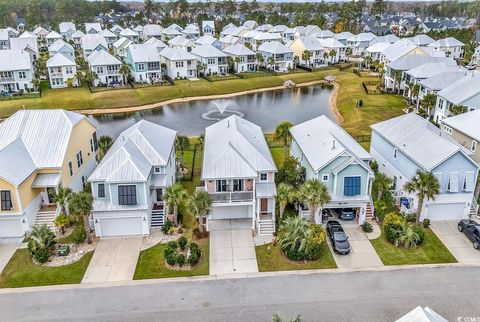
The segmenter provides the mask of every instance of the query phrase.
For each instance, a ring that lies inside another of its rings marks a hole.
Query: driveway
[[[360,227],[356,224],[350,225],[342,225],[349,239],[351,250],[349,254],[343,255],[336,254],[333,250],[330,240],[327,236],[329,246],[338,268],[357,268],[376,267],[383,266],[383,264],[375,250],[366,235],[362,231]]]
[[[210,238],[210,275],[258,272],[258,269],[254,244],[251,227],[251,219],[234,219],[230,220],[213,220],[209,222]]]
[[[132,280],[141,248],[143,237],[139,236],[133,237],[101,238],[98,244],[82,281],[82,283],[90,283]]]
[[[457,226],[458,221],[436,221],[431,223],[431,229],[449,250],[459,263],[473,265],[480,265],[480,251],[473,248],[473,244],[464,234],[459,232]]]
[[[0,238],[0,273],[1,273],[8,263],[15,252],[18,248],[21,243],[23,238]]]

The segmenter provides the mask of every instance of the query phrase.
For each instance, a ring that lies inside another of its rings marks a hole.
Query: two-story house
[[[20,50],[0,50],[0,92],[15,92],[22,90],[33,89],[33,85],[32,81],[34,77],[34,71],[30,56],[26,51]]]
[[[82,48],[82,38],[86,35],[80,30],[76,30],[72,35],[73,45],[75,49],[79,49]]]
[[[120,57],[120,58],[124,58],[126,54],[126,51],[129,45],[132,44],[132,41],[124,37],[121,37],[120,39],[115,42],[112,46],[114,55]]]
[[[75,60],[71,57],[63,54],[59,52],[50,58],[48,60],[46,65],[48,72],[49,80],[51,88],[65,88],[69,86],[70,80],[72,86],[76,87],[80,85],[78,78],[76,76],[77,70],[77,66]]]
[[[195,46],[195,42],[191,39],[187,38],[182,35],[179,35],[168,41],[168,45],[173,48],[177,48],[175,47],[181,48],[187,51],[187,52],[191,52],[192,50]]]
[[[0,50],[3,50],[10,49],[10,35],[7,29],[0,29]]]
[[[158,39],[161,40],[163,27],[157,24],[148,24],[143,27],[142,32],[141,38],[145,41],[153,37]]]
[[[107,52],[108,51],[100,50],[98,51],[94,51],[87,59],[89,65],[89,69],[95,73],[97,77],[94,81],[94,86],[108,86],[123,85],[123,76],[120,72],[121,63],[118,59]]]
[[[316,37],[310,36],[301,36],[294,40],[289,46],[300,63],[306,66],[315,68],[326,64],[326,60],[323,55],[324,51],[324,48]]]
[[[134,43],[138,43],[139,41],[139,37],[138,33],[129,28],[127,28],[120,31],[119,35],[119,39],[120,37],[124,37],[128,39],[132,42]]]
[[[52,31],[47,34],[45,38],[46,39],[46,43],[47,47],[51,45],[58,40],[62,40],[64,38],[57,32],[52,30]]]
[[[256,55],[253,51],[242,44],[238,43],[227,47],[222,51],[234,59],[234,70],[238,73],[242,72],[255,71],[256,69]]]
[[[258,47],[257,52],[261,54],[264,60],[264,65],[271,69],[275,71],[284,72],[288,71],[290,68],[294,68],[293,63],[293,51],[281,43],[276,41],[270,42],[264,42]]]
[[[96,51],[108,51],[109,46],[106,41],[104,37],[103,37],[99,34],[87,34],[81,38],[81,46],[83,53],[83,57],[86,58],[93,52]]]
[[[162,64],[165,64],[166,73],[170,78],[175,79],[186,78],[190,79],[197,78],[197,61],[195,56],[180,48],[174,48],[166,47],[159,53]]]
[[[75,50],[71,44],[67,43],[62,39],[60,39],[48,47],[48,52],[50,57],[51,57],[55,56],[58,52],[74,60],[75,56]]]
[[[372,135],[370,153],[377,161],[379,171],[385,174],[393,180],[392,192],[397,200],[401,213],[415,213],[418,206],[418,199],[415,193],[409,193],[404,190],[405,183],[412,179],[418,170],[432,173],[438,180],[440,187],[440,192],[434,199],[424,200],[420,221],[427,218],[433,221],[438,220],[456,220],[467,217],[477,211],[477,204],[474,197],[474,192],[479,166],[472,158],[472,152],[465,148],[427,120],[413,113],[409,113],[395,118],[372,125]],[[408,202],[399,203],[401,198],[405,198]]]
[[[222,44],[218,39],[213,36],[209,34],[205,35],[203,35],[203,36],[195,40],[195,44],[198,45],[211,45],[218,49],[222,50]]]
[[[109,30],[108,29],[104,29],[98,34],[104,38],[108,46],[108,48],[112,48],[113,44],[118,40],[118,36]]]
[[[97,34],[101,32],[102,30],[101,24],[97,22],[93,22],[95,23],[86,23],[84,24],[85,28],[85,33],[88,34]]]
[[[441,122],[441,128],[445,133],[449,135],[464,147],[474,153],[470,156],[480,165],[480,147],[477,146],[480,142],[480,109],[462,114],[445,118]]]
[[[38,37],[32,33],[28,32],[23,32],[19,37],[15,38],[10,38],[10,49],[15,50],[22,50],[28,53],[31,61],[36,61],[39,56]]]
[[[72,22],[62,22],[60,23],[59,24],[59,29],[60,33],[64,40],[68,42],[73,41],[73,37],[72,37],[76,30],[76,27],[74,23]]]
[[[365,219],[372,216],[371,189],[374,175],[368,163],[374,159],[342,128],[325,116],[320,116],[290,128],[292,139],[290,152],[293,157],[297,159],[306,170],[306,179],[318,179],[327,187],[332,200],[324,206],[323,209],[341,209],[346,208],[354,210],[359,224],[363,223]],[[315,217],[317,222],[321,223],[321,210]]]
[[[212,200],[212,209],[207,219],[207,230],[211,220],[238,219],[243,219],[251,221],[252,229],[257,229],[259,234],[272,234],[275,230],[275,206],[276,188],[274,180],[277,170],[266,141],[260,127],[235,115],[233,115],[206,128],[202,172],[201,177],[203,184],[199,189],[208,192]]]
[[[155,46],[146,44],[132,44],[127,47],[125,62],[130,65],[130,68],[133,76],[136,82],[144,83],[142,82],[153,83],[162,79],[161,70],[160,56]]]
[[[356,35],[353,35],[347,39],[346,38],[346,43],[345,45],[350,48],[351,48],[353,56],[354,55],[363,55],[365,51],[366,47],[367,48],[375,42],[376,37],[373,33],[367,32],[363,33],[360,33]]]
[[[446,56],[446,57],[450,57],[454,59],[460,59],[464,57],[464,44],[458,40],[452,37],[448,37],[446,38],[437,40],[428,44],[428,47],[434,48],[435,50],[444,52]]]
[[[198,62],[202,64],[205,68],[201,71],[207,75],[214,74],[227,74],[228,72],[227,54],[226,54],[212,45],[201,45],[192,49],[192,54],[196,57]]]
[[[96,235],[101,237],[129,235],[148,235],[151,228],[157,228],[163,226],[166,219],[167,206],[163,199],[164,189],[172,185],[175,181],[176,162],[175,147],[176,132],[172,130],[145,120],[141,120],[121,133],[88,180],[91,184],[94,198],[93,213],[93,219]]]
[[[80,114],[63,110],[20,110],[0,124],[0,237],[17,237],[22,236],[36,224],[46,224],[52,227],[54,218],[59,214],[60,208],[52,201],[52,193],[61,186],[70,188],[74,191],[81,191],[86,178],[92,173],[96,163],[96,155],[98,146],[96,136],[96,126],[84,116]]]
[[[211,35],[215,35],[215,26],[214,21],[202,21],[202,34],[204,35],[208,34]]]
[[[345,60],[346,48],[347,47],[334,38],[320,38],[322,39],[318,39],[318,40],[323,47],[324,49],[324,53],[326,53],[326,59],[329,64],[335,64]]]

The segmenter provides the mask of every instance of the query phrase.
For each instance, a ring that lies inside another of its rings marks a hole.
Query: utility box
[[[70,252],[70,247],[67,245],[63,245],[65,246],[59,246],[57,252],[58,256],[67,256]]]

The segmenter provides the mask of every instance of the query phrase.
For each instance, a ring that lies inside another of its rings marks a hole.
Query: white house
[[[162,51],[165,47],[168,47],[167,44],[166,44],[159,39],[157,38],[151,37],[153,38],[149,38],[146,42],[145,40],[144,44],[149,44],[154,45],[157,49],[158,52]]]
[[[127,47],[131,44],[133,44],[132,41],[124,37],[123,37],[118,40],[112,45],[113,51],[115,56],[122,57],[122,58],[125,57]]]
[[[173,79],[187,78],[192,79],[197,78],[197,60],[195,56],[187,52],[183,49],[179,48],[175,48],[165,47],[160,53],[161,61],[166,67],[166,72],[169,77]]]
[[[300,36],[293,41],[289,46],[295,56],[298,57],[298,61],[303,65],[314,68],[319,67],[326,64],[326,60],[324,56],[324,48],[316,37],[310,36]],[[305,53],[308,52],[308,55]]]
[[[200,32],[197,26],[192,24],[191,24],[187,26],[181,32],[184,37],[194,40],[199,38],[200,36]]]
[[[48,72],[49,79],[51,88],[64,88],[68,86],[68,80],[71,79],[73,80],[73,86],[75,87],[80,85],[79,81],[76,77],[77,70],[75,60],[71,56],[67,56],[60,52],[59,52],[49,58],[46,65]]]
[[[75,59],[75,51],[72,45],[71,45],[67,43],[62,39],[60,39],[48,47],[48,52],[50,57],[52,57],[58,53],[61,53],[66,56],[73,60]]]
[[[81,38],[81,47],[83,52],[83,56],[84,58],[89,56],[92,52],[97,51],[108,51],[109,46],[104,37],[99,34],[87,34]]]
[[[199,63],[203,64],[204,68],[203,72],[208,75],[213,74],[227,74],[228,72],[227,54],[223,52],[211,45],[201,45],[192,49],[192,54],[196,57]]]
[[[23,32],[19,37],[15,38],[10,38],[10,49],[15,50],[21,50],[26,51],[29,55],[31,60],[34,61],[39,57],[39,51],[37,39],[39,39],[34,34],[27,32]]]
[[[187,51],[187,52],[191,52],[192,50],[195,46],[195,42],[191,39],[185,37],[181,35],[179,35],[168,41],[168,45],[171,47],[176,48],[176,47],[181,48]]]
[[[139,37],[138,33],[129,28],[128,28],[121,30],[119,33],[119,37],[124,37],[128,39],[132,42],[134,43],[138,43],[139,41]]]
[[[115,34],[120,37],[120,33],[124,30],[126,29],[117,24],[116,24],[112,26],[113,27],[109,30]]]
[[[204,35],[208,34],[213,35],[215,35],[215,26],[214,21],[202,21],[202,34]]]
[[[74,23],[72,22],[61,22],[59,25],[59,30],[61,35],[65,41],[70,42],[68,41],[73,41],[73,37],[72,36],[75,32],[76,31],[76,27]]]
[[[410,38],[407,39],[413,43],[413,44],[421,47],[425,47],[434,42],[434,39],[433,39],[427,35],[423,34],[420,34]]]
[[[130,68],[133,76],[136,82],[144,83],[153,83],[162,80],[160,57],[156,47],[154,45],[144,44],[132,44],[126,48],[125,62],[130,65]]]
[[[239,73],[241,72],[256,71],[256,53],[242,44],[234,44],[227,47],[222,51],[234,59],[234,64],[235,72]]]
[[[176,26],[172,25],[162,30],[161,35],[161,40],[163,41],[167,41],[176,37],[176,36],[180,36],[182,35],[181,30],[179,30]]]
[[[10,49],[10,35],[7,29],[0,29],[0,50]]]
[[[353,56],[354,55],[363,55],[365,51],[366,47],[367,48],[375,42],[376,36],[372,33],[359,33],[359,34],[349,37],[346,41],[346,46],[350,48],[351,48]]]
[[[446,37],[448,38],[440,39],[429,44],[428,47],[434,48],[435,50],[444,52],[447,57],[451,57],[454,59],[458,59],[463,58],[464,54],[464,44],[458,40],[452,37]]]
[[[443,72],[425,79],[419,81],[420,86],[419,97],[421,99],[423,99],[425,95],[430,94],[434,94],[434,95],[451,84],[464,77],[466,72],[458,70],[460,71],[451,71]]]
[[[222,48],[222,44],[218,39],[211,35],[207,34],[195,40],[195,44],[200,45],[211,45],[221,50]]]
[[[33,65],[29,55],[26,51],[11,49],[9,50],[0,50],[0,92],[16,92],[20,90],[33,90],[33,85],[32,81],[34,77]]]
[[[74,48],[77,49],[81,48],[81,39],[86,35],[80,30],[76,30],[72,35],[72,39],[74,44]]]
[[[85,33],[88,34],[96,34],[101,32],[102,30],[101,24],[99,23],[85,23]]]
[[[162,33],[163,28],[160,25],[156,24],[148,24],[144,26],[142,32],[142,39],[145,41],[153,37],[159,39],[161,39]]]
[[[49,46],[51,45],[58,40],[63,40],[62,35],[61,35],[55,31],[52,31],[48,33],[45,38],[46,40],[46,45]]]
[[[281,43],[279,42],[274,41],[270,42],[264,42],[258,47],[257,52],[262,55],[264,60],[264,64],[270,68],[276,71],[285,72],[289,69],[294,67],[293,64],[293,51]]]
[[[341,61],[345,60],[346,52],[346,46],[334,38],[320,38],[322,39],[318,39],[318,40],[324,49],[324,53],[326,53],[326,59],[329,64],[335,64],[340,62]]]
[[[134,235],[148,235],[151,228],[159,228],[165,224],[167,206],[163,199],[164,190],[175,182],[176,161],[175,150],[175,144],[176,132],[172,130],[145,120],[141,120],[121,133],[88,180],[91,184],[94,201],[92,218],[95,226],[95,234],[100,237]]]
[[[104,50],[97,50],[90,54],[87,58],[90,70],[96,73],[97,77],[94,81],[94,86],[108,86],[123,85],[123,77],[120,72],[120,68],[122,63],[115,57],[110,54]]]
[[[104,38],[108,46],[108,48],[111,48],[118,38],[116,34],[107,29],[105,29],[99,32],[99,34]]]
[[[43,39],[48,35],[49,31],[41,26],[38,26],[31,32],[35,35],[40,39]]]
[[[223,49],[232,45],[236,44],[240,42],[240,38],[232,35],[227,35],[219,39],[220,44],[221,42],[222,49]]]
[[[243,219],[251,221],[252,229],[256,229],[260,235],[269,235],[275,231],[275,204],[276,190],[274,178],[277,170],[267,143],[260,127],[235,115],[233,115],[206,128],[201,178],[203,183],[199,189],[209,193],[212,200],[212,209],[207,218],[207,229],[213,220],[236,219]]]

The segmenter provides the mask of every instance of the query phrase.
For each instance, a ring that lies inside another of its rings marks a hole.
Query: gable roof
[[[196,40],[195,41],[196,44],[202,45],[206,44],[213,45],[218,39],[209,34],[206,34]]]
[[[454,64],[446,64],[443,62],[429,62],[411,69],[405,72],[416,79],[421,78],[425,79],[432,76],[448,71],[462,71],[462,68]]]
[[[87,58],[88,63],[92,66],[114,65],[121,65],[121,63],[117,58],[113,56],[108,52],[104,50],[99,50],[97,51],[93,51]]]
[[[53,31],[49,32],[46,36],[47,39],[62,39],[62,36],[58,33],[56,31]]]
[[[181,35],[177,35],[172,39],[168,41],[168,44],[171,46],[194,46],[194,42],[192,40],[185,37]]]
[[[67,47],[70,51],[74,52],[74,50],[73,46],[66,42],[61,39],[57,39],[53,44],[48,47],[48,51],[58,52],[58,51],[64,47]]]
[[[441,121],[444,124],[461,132],[469,137],[478,141],[480,141],[480,109],[476,110],[454,116],[447,117]]]
[[[29,54],[23,50],[12,49],[8,50],[0,50],[0,71],[28,70],[32,69],[32,65]]]
[[[431,90],[435,91],[439,91],[445,88],[451,84],[464,77],[466,73],[465,71],[459,71],[447,71],[430,77],[426,79],[420,80],[420,84],[425,87]]]
[[[471,72],[465,76],[438,92],[437,95],[442,97],[448,101],[455,105],[460,105],[472,97],[480,94],[480,73]]]
[[[202,179],[229,178],[252,178],[258,176],[258,172],[267,171],[276,171],[276,167],[264,136],[260,127],[246,120],[235,115],[233,115],[206,128],[205,135],[205,143],[203,159],[202,175]]]
[[[76,30],[72,35],[72,38],[81,38],[86,35],[85,34],[85,33],[80,30]]]
[[[324,49],[318,39],[312,36],[301,36],[294,40],[293,42],[290,46],[290,47],[296,42],[300,42],[306,50],[311,51],[319,51]]]
[[[371,160],[372,158],[367,151],[362,148],[359,143],[352,138],[346,131],[324,115],[323,115],[295,126],[290,129],[292,136],[298,144],[314,171],[318,171],[339,156],[346,153],[358,160]]]
[[[138,33],[129,28],[128,28],[121,30],[119,34],[121,35],[119,36],[129,37],[133,37],[138,36]]]
[[[276,54],[289,53],[293,53],[293,51],[289,48],[284,45],[280,42],[276,41],[267,41],[269,42],[264,42],[258,47],[258,51],[263,51],[269,53]]]
[[[254,55],[255,55],[255,52],[254,52],[250,49],[244,45],[240,43],[239,43],[228,46],[223,51],[228,54],[237,56]]]
[[[434,42],[434,39],[433,39],[427,35],[423,34],[420,34],[408,39],[410,40],[409,41],[418,46],[428,46],[430,43]]]
[[[336,39],[334,38],[319,38],[321,39],[317,39],[322,46],[326,48],[345,48],[346,46],[344,45]]]
[[[98,32],[100,32],[102,30],[101,25],[100,23],[95,22],[93,23],[85,23],[85,32],[87,33],[92,29]]]
[[[452,37],[448,37],[446,38],[437,40],[437,41],[432,42],[427,46],[432,47],[447,47],[464,46],[464,44],[458,40]]]
[[[169,47],[166,47],[160,51],[159,55],[171,61],[190,60],[194,60],[197,58],[194,56],[185,50],[185,49],[178,47],[173,48]]]
[[[83,50],[92,50],[96,49],[99,45],[103,46],[106,50],[108,47],[108,45],[104,37],[99,34],[87,34],[81,38],[81,45]]]
[[[205,58],[212,57],[228,57],[225,53],[221,51],[217,48],[211,45],[206,44],[204,45],[200,45],[192,49],[191,53],[194,55]]]
[[[115,48],[118,48],[122,46],[125,47],[130,46],[128,45],[132,44],[132,41],[125,37],[121,37],[115,42],[114,42],[112,46]],[[151,38],[154,39],[156,38]]]
[[[160,58],[159,54],[155,45],[147,44],[132,44],[128,46],[127,51],[129,52],[132,59],[134,63],[141,62],[157,62],[161,59]]]
[[[76,28],[74,23],[72,22],[63,22],[59,23],[59,29],[61,33],[64,33],[70,31],[68,30],[75,31],[76,31]]]
[[[54,56],[48,59],[46,65],[48,67],[71,66],[76,66],[76,65],[75,61],[70,58],[59,52],[57,52]]]

